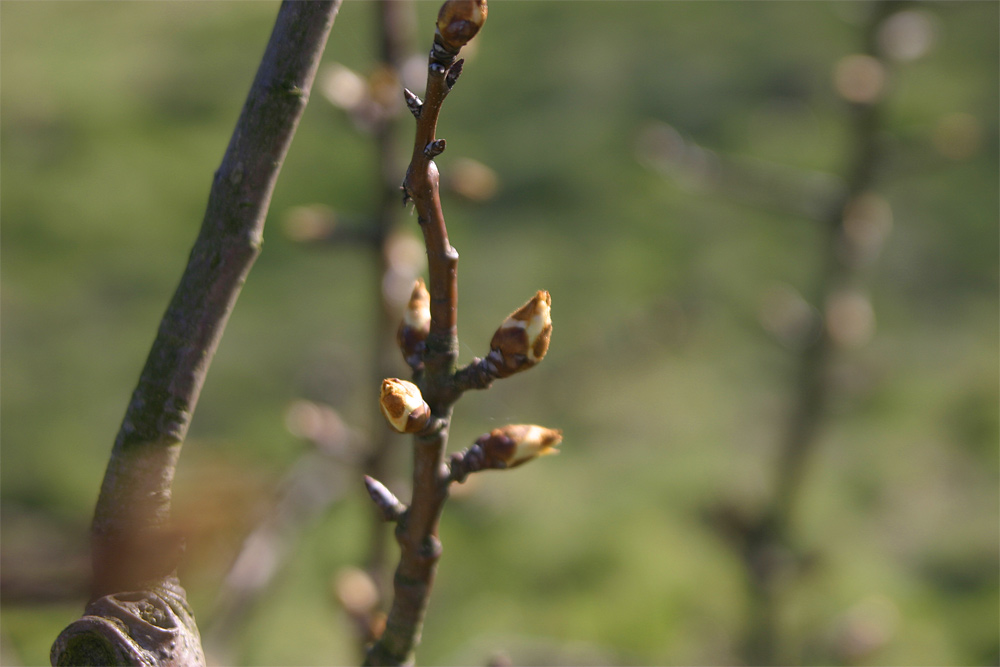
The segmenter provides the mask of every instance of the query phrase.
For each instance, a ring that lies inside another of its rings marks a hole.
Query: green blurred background
[[[774,332],[768,304],[812,294],[823,261],[820,224],[783,203],[845,171],[851,124],[832,74],[842,58],[862,49],[865,2],[497,2],[438,128],[450,148],[438,161],[444,175],[464,157],[488,164],[499,180],[496,196],[478,203],[445,192],[444,207],[460,262],[462,360],[483,354],[494,327],[538,288],[552,292],[555,330],[550,354],[538,368],[463,399],[456,410],[453,449],[506,422],[533,422],[564,429],[563,454],[505,474],[483,474],[446,508],[441,533],[445,551],[418,658],[421,664],[483,664],[501,650],[515,662],[578,664],[720,664],[738,661],[749,614],[743,563],[704,516],[723,504],[754,511],[769,499],[779,442],[791,410],[797,348]],[[2,324],[2,528],[0,657],[5,665],[47,663],[50,641],[83,610],[88,527],[112,440],[203,213],[209,187],[265,45],[278,5],[273,2],[5,2],[0,5],[0,133]],[[884,105],[887,158],[874,187],[892,205],[892,234],[862,278],[877,324],[835,357],[833,395],[795,515],[795,536],[814,564],[783,589],[779,621],[783,661],[829,664],[998,664],[998,636],[998,3],[953,2],[915,6],[916,46],[896,54]],[[298,398],[329,404],[360,431],[376,427],[370,363],[376,287],[371,258],[356,248],[306,249],[283,233],[281,220],[294,206],[321,203],[360,221],[379,199],[373,142],[316,90],[300,125],[272,201],[264,248],[236,307],[206,383],[178,471],[175,500],[192,533],[184,580],[202,628],[210,624],[218,586],[247,531],[265,514],[285,473],[310,447],[286,428],[286,410]],[[357,660],[351,630],[330,590],[335,572],[363,560],[371,529],[363,486],[355,479],[343,499],[309,522],[271,587],[237,630],[227,661],[251,665],[351,664]],[[336,21],[324,59],[368,75],[376,54],[373,4],[347,1]],[[768,175],[778,194],[704,177],[705,159]],[[419,2],[420,52],[428,46],[438,3]],[[680,165],[650,150],[657,137],[695,157]],[[400,150],[409,143],[409,119],[401,119]]]

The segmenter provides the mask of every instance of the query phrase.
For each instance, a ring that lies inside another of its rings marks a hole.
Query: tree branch
[[[172,482],[176,463],[209,366],[238,295],[260,248],[264,221],[278,174],[311,90],[318,63],[341,1],[285,2],[281,5],[267,48],[221,164],[215,175],[201,229],[179,284],[166,311],[117,436],[103,482],[92,525],[93,585],[88,613],[101,615],[97,607],[106,596],[124,591],[155,591],[167,584],[182,592],[173,574],[179,555],[179,540],[168,528]],[[94,657],[67,651],[81,646],[77,632],[73,643],[65,641],[70,625],[53,646],[52,661],[67,665]],[[151,664],[175,664],[170,659],[152,658]],[[193,637],[198,638],[193,616],[189,616]]]
[[[400,562],[394,577],[394,597],[383,634],[369,650],[364,664],[402,664],[411,661],[420,637],[421,628],[441,549],[437,534],[439,518],[448,492],[449,475],[444,459],[453,404],[459,396],[453,378],[458,349],[457,326],[457,251],[450,245],[439,195],[439,174],[433,158],[444,150],[445,142],[434,137],[443,101],[455,83],[460,67],[457,57],[461,48],[477,32],[485,19],[485,3],[477,0],[449,0],[442,7],[429,60],[426,98],[421,105],[407,93],[408,106],[417,118],[413,154],[403,183],[404,197],[414,203],[427,248],[431,322],[423,357],[424,369],[417,381],[433,416],[427,430],[414,436],[413,492],[410,507],[397,521],[395,534],[401,550]],[[452,29],[461,22],[465,28],[473,12],[479,18],[470,34],[456,36]]]
[[[797,366],[791,412],[782,441],[774,484],[774,494],[760,516],[745,527],[742,548],[747,569],[752,611],[744,648],[747,664],[774,664],[781,661],[778,638],[779,589],[783,574],[798,567],[803,559],[792,543],[792,522],[799,505],[808,462],[816,447],[832,391],[828,374],[840,344],[833,330],[836,323],[829,307],[838,294],[857,280],[857,267],[866,250],[852,239],[848,226],[852,208],[869,195],[886,155],[880,140],[884,110],[882,93],[881,88],[868,99],[850,100],[852,148],[844,179],[847,188],[829,207],[823,218],[824,235],[820,258],[821,266],[814,290],[814,301],[819,309],[826,308],[821,334],[802,350]],[[878,55],[875,35],[885,19],[898,9],[898,3],[883,0],[873,5],[864,30],[864,58],[883,71],[888,65]]]

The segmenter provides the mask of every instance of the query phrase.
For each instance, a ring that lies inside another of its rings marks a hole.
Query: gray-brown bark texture
[[[67,627],[52,646],[51,659],[54,665],[97,664],[172,665],[205,664],[197,626],[174,573],[181,549],[179,539],[169,528],[171,489],[176,463],[209,366],[244,281],[260,251],[263,227],[273,189],[299,120],[307,102],[318,64],[341,0],[285,1],[281,6],[267,47],[221,165],[215,174],[203,223],[178,287],[166,311],[112,449],[92,524],[93,586],[85,616]]]

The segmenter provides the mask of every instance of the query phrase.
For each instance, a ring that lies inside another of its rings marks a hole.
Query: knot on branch
[[[185,592],[174,578],[170,578],[157,587],[147,590],[109,595],[93,601],[86,607],[84,616],[68,626],[55,640],[50,653],[51,664],[58,665],[128,664],[143,667],[198,667],[206,665],[200,638],[192,610],[186,600]]]

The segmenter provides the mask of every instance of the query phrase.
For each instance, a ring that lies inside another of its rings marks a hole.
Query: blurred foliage
[[[760,326],[762,304],[776,285],[809,295],[818,269],[819,225],[780,208],[761,207],[694,179],[668,177],[642,160],[644,130],[666,122],[692,145],[799,174],[843,174],[850,125],[831,81],[836,62],[861,48],[865,3],[527,2],[494,1],[489,22],[442,117],[442,174],[462,156],[485,162],[500,176],[499,193],[485,204],[444,197],[453,242],[460,252],[462,359],[483,353],[495,325],[539,287],[553,294],[555,334],[549,357],[538,369],[463,400],[456,414],[453,448],[508,420],[564,428],[563,454],[508,474],[483,474],[446,509],[442,532],[445,551],[419,657],[422,664],[482,664],[499,651],[530,664],[719,664],[734,662],[748,612],[742,566],[702,516],[720,501],[756,508],[768,498],[777,441],[789,408],[795,353]],[[114,434],[203,214],[206,194],[269,34],[277,3],[7,2],[0,4],[0,119],[2,367],[2,664],[46,663],[49,643],[83,606],[71,574],[85,572],[87,527]],[[893,208],[893,231],[866,279],[878,324],[872,341],[837,357],[835,397],[796,517],[796,533],[817,561],[787,592],[781,619],[788,662],[863,664],[997,664],[998,632],[998,4],[952,2],[917,6],[933,32],[926,55],[894,64],[884,124],[890,160],[877,185]],[[192,533],[185,580],[201,624],[207,627],[218,581],[282,475],[306,447],[284,428],[284,410],[298,396],[330,403],[354,425],[370,429],[377,386],[369,386],[375,279],[369,258],[352,249],[306,250],[282,235],[280,217],[293,206],[321,202],[360,220],[377,202],[374,147],[315,92],[274,193],[263,253],[249,278],[209,375],[178,471],[176,502]],[[342,664],[356,661],[351,636],[327,584],[341,566],[361,562],[370,528],[360,480],[354,494],[315,522],[239,637],[240,664]],[[368,73],[375,52],[373,6],[348,1],[337,18],[325,59]],[[427,45],[437,4],[418,3],[421,50]],[[24,581],[62,582],[67,594],[24,592]]]

